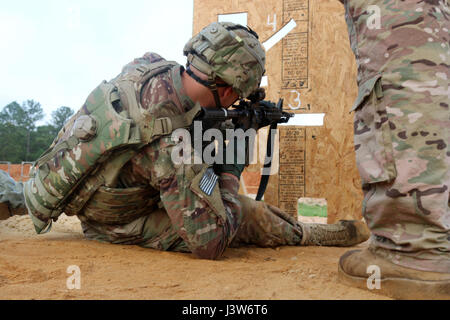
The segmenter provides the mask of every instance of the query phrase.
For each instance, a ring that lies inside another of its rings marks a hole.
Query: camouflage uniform
[[[450,14],[447,1],[421,0],[398,1],[394,0],[341,0],[345,6],[350,42],[357,61],[359,93],[353,109],[355,110],[354,135],[357,164],[362,181],[364,193],[363,214],[372,233],[371,250],[396,264],[425,271],[450,272],[450,216],[449,209],[450,163],[449,72],[450,54],[449,44]],[[381,22],[377,27],[377,13]]]
[[[164,136],[141,149],[122,169],[115,188],[128,188],[143,187],[147,189],[149,198],[153,195],[160,196],[159,208],[155,207],[155,203],[151,203],[139,218],[125,224],[106,224],[89,217],[86,213],[92,207],[99,208],[99,204],[95,202],[95,194],[78,216],[82,223],[83,230],[87,238],[115,243],[132,244],[163,250],[191,252],[202,258],[218,258],[229,245],[256,244],[262,246],[295,245],[301,243],[302,229],[295,220],[280,214],[267,206],[257,212],[249,209],[243,212],[241,202],[249,203],[246,208],[262,206],[255,205],[253,200],[238,195],[239,184],[237,179],[227,174],[221,174],[216,188],[220,188],[221,203],[212,203],[192,186],[196,177],[200,172],[202,165],[175,165],[171,158],[172,151],[176,143],[168,136]],[[141,104],[144,109],[157,118],[181,114],[191,109],[195,105],[185,93],[181,83],[182,66],[178,65],[152,79],[141,88]],[[162,59],[158,54],[148,53],[142,57],[127,65],[117,79],[142,64],[157,62]],[[115,205],[113,201],[105,206]]]
[[[115,243],[132,244],[164,250],[189,251],[200,257],[212,259],[219,258],[229,245],[256,244],[262,246],[293,245],[327,245],[348,246],[365,241],[368,237],[367,227],[361,222],[341,222],[333,225],[301,224],[278,209],[242,196],[238,196],[239,181],[244,165],[237,162],[209,165],[205,163],[179,164],[173,159],[173,155],[179,155],[183,158],[197,159],[195,147],[193,152],[180,148],[175,130],[190,127],[201,110],[200,103],[191,101],[182,85],[183,68],[178,63],[166,61],[156,54],[149,53],[124,67],[121,74],[109,82],[104,81],[89,95],[84,105],[66,124],[50,147],[36,162],[29,181],[24,185],[24,199],[37,233],[44,233],[50,230],[51,224],[63,211],[69,215],[77,215],[82,222],[83,231],[88,238]],[[212,94],[217,108],[221,108],[218,86],[232,87],[233,95],[223,94],[225,99],[237,97],[245,98],[257,90],[264,71],[265,54],[256,34],[251,29],[230,23],[212,23],[186,44],[183,51],[187,58],[186,77],[203,85],[203,91],[192,89],[191,93],[205,93],[207,87]],[[198,77],[191,69],[191,65],[207,77],[207,81]],[[218,83],[218,77],[227,84]]]

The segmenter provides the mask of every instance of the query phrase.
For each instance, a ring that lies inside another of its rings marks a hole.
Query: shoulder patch
[[[199,187],[203,192],[209,196],[211,195],[217,183],[219,177],[215,174],[213,168],[212,169],[211,167],[206,170],[201,179],[199,183]]]

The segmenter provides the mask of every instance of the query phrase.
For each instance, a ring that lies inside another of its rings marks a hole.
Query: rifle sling
[[[272,147],[274,143],[274,138],[275,138],[272,134],[272,129],[277,129],[277,124],[279,123],[274,123],[270,126],[268,135],[267,142],[266,156],[261,177],[260,183],[257,194],[256,198],[257,202],[261,200],[266,190],[268,184],[272,163],[272,158],[273,156],[272,151]]]

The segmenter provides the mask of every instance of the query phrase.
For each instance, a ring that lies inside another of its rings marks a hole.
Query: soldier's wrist
[[[241,174],[245,167],[245,165],[243,164],[219,164],[221,165],[216,165],[216,172],[221,173],[226,173],[234,175],[237,179],[240,179]]]
[[[232,195],[237,195],[239,191],[240,185],[239,179],[234,175],[233,174],[225,173],[221,173],[220,176],[219,183],[221,191],[222,192],[224,191]]]
[[[234,175],[230,173],[221,173],[220,175],[221,181],[230,181],[230,180],[235,183],[238,183],[239,185],[239,179]]]

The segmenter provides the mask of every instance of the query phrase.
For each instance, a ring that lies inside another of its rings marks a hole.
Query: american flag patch
[[[200,181],[199,186],[202,191],[209,196],[210,195],[211,195],[217,182],[219,177],[215,174],[213,169],[212,168],[208,168],[205,172],[203,176]]]

